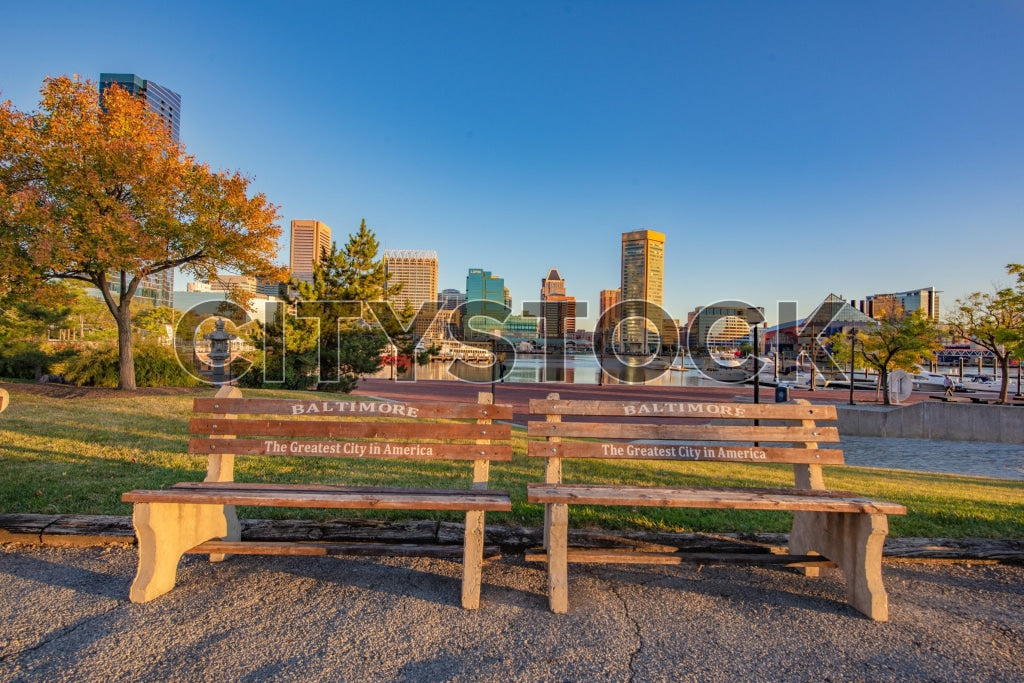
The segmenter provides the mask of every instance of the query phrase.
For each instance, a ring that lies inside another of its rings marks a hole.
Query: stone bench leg
[[[482,575],[485,517],[485,511],[467,511],[465,525],[462,595],[462,606],[466,609],[479,609]]]
[[[171,590],[175,584],[177,567],[181,557],[186,551],[208,540],[224,537],[228,530],[223,506],[168,503],[134,503],[133,523],[138,541],[139,559],[136,577],[130,589],[129,597],[132,602],[139,603],[147,602]]]
[[[223,507],[226,524],[226,531],[221,538],[226,541],[241,541],[241,525],[234,505],[224,505]],[[208,558],[212,562],[222,562],[229,556],[222,553],[217,554],[211,553]]]
[[[836,563],[843,572],[846,580],[848,604],[873,619],[879,621],[888,621],[888,602],[881,575],[882,550],[888,530],[888,522],[886,514],[813,512],[799,512],[794,514],[794,526],[790,537],[789,550],[791,554],[803,555],[816,552]]]
[[[566,613],[568,609],[567,567],[568,515],[568,505],[563,503],[554,503],[546,506],[549,510],[547,523],[548,529],[548,545],[547,549],[549,588],[549,605],[551,610],[556,613]]]

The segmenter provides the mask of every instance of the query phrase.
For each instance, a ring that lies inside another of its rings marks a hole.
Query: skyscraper
[[[180,125],[181,99],[178,93],[156,83],[142,78],[134,74],[100,73],[99,92],[101,96],[112,84],[116,84],[126,90],[131,94],[142,98],[148,105],[151,111],[157,114],[166,122],[174,140],[180,140]]]
[[[623,340],[627,351],[645,353],[653,349],[654,333],[659,334],[658,345],[666,322],[661,314],[663,302],[664,256],[665,234],[649,230],[638,230],[624,233],[621,237],[621,292],[623,328]]]
[[[554,339],[563,340],[567,337],[572,337],[575,331],[576,302],[575,297],[566,296],[565,281],[555,268],[551,268],[546,278],[542,278],[541,299],[542,313],[540,317],[540,336],[545,339]]]
[[[507,312],[505,306],[505,291],[504,280],[488,271],[477,268],[470,268],[466,280],[466,297],[465,312],[462,320],[465,339],[473,341],[488,340],[487,336],[470,328],[473,316],[486,316],[501,322],[505,317]]]
[[[436,251],[396,250],[385,250],[383,256],[383,261],[388,278],[387,285],[389,291],[401,284],[401,290],[396,294],[388,297],[396,311],[402,311],[408,303],[415,313],[424,303],[436,305],[438,288],[438,260]]]
[[[165,123],[173,139],[178,142],[180,133],[181,98],[179,94],[165,87],[132,74],[101,73],[98,87],[101,98],[105,90],[115,83],[133,95],[142,98],[147,104],[150,110],[159,115]],[[136,298],[151,301],[154,306],[173,307],[174,269],[169,268],[143,278],[136,293]],[[113,292],[120,292],[121,286],[120,273],[111,278]]]
[[[307,282],[312,282],[313,276],[313,263],[319,263],[323,250],[329,250],[331,245],[331,232],[329,227],[320,221],[309,219],[296,219],[291,221],[291,234],[289,270],[292,276]]]
[[[863,311],[872,317],[877,319],[882,317],[887,313],[903,311],[909,313],[920,310],[926,318],[937,322],[940,316],[939,301],[939,293],[933,286],[920,289],[901,292],[869,295],[865,298]]]

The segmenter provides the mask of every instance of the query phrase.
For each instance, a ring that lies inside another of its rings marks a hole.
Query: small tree
[[[1011,263],[1007,268],[1008,273],[1018,277],[1015,286],[998,288],[992,293],[975,292],[955,302],[954,309],[948,316],[947,321],[950,333],[956,337],[969,340],[992,353],[995,357],[1002,375],[1000,387],[1000,402],[1006,403],[1008,397],[1009,363],[1011,358],[1023,359],[1024,355],[1024,265]]]
[[[889,373],[894,369],[912,370],[923,358],[932,354],[940,347],[939,336],[935,324],[920,311],[907,313],[894,309],[885,312],[880,319],[857,334],[854,366],[871,368],[877,371],[884,404],[888,406],[891,402],[888,390]],[[850,342],[846,335],[838,334],[830,339],[830,352],[838,363],[849,364],[850,352]]]
[[[248,274],[273,276],[280,273],[274,263],[279,233],[277,208],[261,194],[248,197],[248,179],[237,173],[215,172],[189,155],[141,100],[114,86],[105,91],[102,108],[95,84],[65,77],[44,80],[40,112],[27,114],[15,110],[8,100],[0,108],[0,296],[14,292],[23,280],[79,279],[96,287],[117,324],[119,355],[119,387],[135,389],[131,326],[132,302],[144,278],[178,267],[204,280],[213,277],[220,268]]]
[[[378,242],[363,220],[357,233],[351,235],[341,251],[334,243],[322,252],[319,262],[314,263],[312,280],[308,282],[293,278],[287,289],[298,294],[289,298],[289,303],[294,309],[294,316],[281,316],[266,327],[267,335],[255,341],[263,351],[263,357],[257,360],[254,372],[242,381],[249,383],[260,383],[259,372],[265,372],[267,384],[283,381],[285,387],[308,387],[315,384],[319,390],[351,392],[356,386],[360,376],[378,371],[381,366],[381,354],[388,341],[387,334],[372,324],[373,315],[368,304],[386,298],[386,276],[382,262],[377,259]]]

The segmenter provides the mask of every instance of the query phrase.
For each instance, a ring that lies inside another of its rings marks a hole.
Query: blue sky
[[[647,227],[667,234],[665,307],[674,317],[722,299],[740,299],[773,311],[778,300],[796,301],[805,315],[830,291],[856,300],[868,294],[936,286],[945,302],[1007,281],[1004,265],[1024,261],[1024,14],[1022,2],[872,1],[850,2],[246,2],[89,2],[5,3],[0,31],[0,96],[26,111],[37,107],[40,83],[46,75],[134,72],[182,95],[182,138],[190,152],[217,168],[242,170],[282,211],[281,261],[287,260],[287,225],[294,218],[322,219],[340,243],[365,219],[385,248],[437,250],[441,286],[464,289],[466,269],[479,266],[504,277],[516,304],[536,297],[548,268],[558,267],[570,293],[596,307],[598,290],[619,286],[620,233]]]

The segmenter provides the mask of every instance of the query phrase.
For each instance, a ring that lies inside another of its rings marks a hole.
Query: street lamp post
[[[857,331],[856,328],[851,328],[850,335],[851,350],[850,365],[850,382],[849,405],[855,405],[854,394],[854,381],[855,359],[855,348]]]
[[[756,322],[753,328],[753,344],[754,366],[754,375],[753,382],[754,386],[753,397],[753,401],[755,404],[759,403],[760,376],[759,357],[760,353],[759,346],[759,341],[758,324]]]
[[[492,358],[491,387],[491,396],[493,401],[495,394],[496,373],[498,372],[498,363],[496,339],[492,336],[491,343]]]
[[[810,380],[809,391],[815,391],[816,377],[816,370],[814,348],[814,342],[815,338],[814,333],[814,326],[810,325],[810,352],[809,356],[810,360]]]

